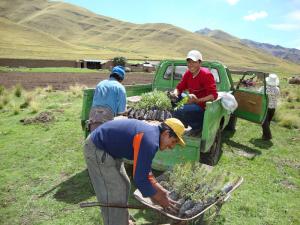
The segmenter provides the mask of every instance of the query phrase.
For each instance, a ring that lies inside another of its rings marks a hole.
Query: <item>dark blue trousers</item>
[[[204,113],[204,111],[199,105],[195,104],[185,104],[184,106],[175,111],[174,112],[173,116],[176,118],[177,118],[182,121],[185,126],[189,125],[190,127],[191,125],[192,129],[202,129]]]

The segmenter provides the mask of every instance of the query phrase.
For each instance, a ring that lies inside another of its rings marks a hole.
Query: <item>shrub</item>
[[[83,89],[87,88],[87,87],[83,85],[75,84],[76,85],[69,86],[69,90],[72,92],[70,93],[76,97],[82,97],[83,91]]]
[[[53,92],[53,86],[51,85],[49,85],[43,89],[47,92]]]
[[[4,95],[3,97],[2,95],[2,103],[3,105],[7,105],[9,102],[9,96],[8,95]]]
[[[25,97],[24,103],[20,105],[20,108],[27,108],[30,104],[33,99],[33,95],[31,94],[27,94]]]
[[[4,94],[5,90],[4,86],[2,85],[0,85],[0,96]]]
[[[17,97],[21,97],[23,89],[21,85],[22,84],[17,84],[14,88],[14,95]]]
[[[113,66],[121,66],[125,67],[127,60],[125,57],[114,57],[113,60]]]
[[[36,87],[38,88],[35,88],[35,93],[37,94],[41,94],[43,91],[44,90],[40,87]]]
[[[37,113],[40,109],[40,107],[38,103],[39,102],[33,101],[30,102],[31,113]]]
[[[14,102],[11,102],[10,105],[10,107],[14,115],[16,115],[20,113],[20,108],[18,104]]]

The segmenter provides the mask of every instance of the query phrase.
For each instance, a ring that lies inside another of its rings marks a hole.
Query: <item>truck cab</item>
[[[258,74],[254,71],[235,71],[231,72],[226,66],[219,62],[215,61],[202,61],[202,67],[208,68],[214,76],[218,92],[226,92],[234,95],[238,103],[238,108],[232,113],[225,109],[222,105],[220,96],[214,101],[206,103],[206,109],[204,115],[202,131],[200,135],[195,137],[185,135],[186,145],[184,149],[178,145],[171,151],[158,151],[151,166],[155,169],[163,171],[172,167],[174,164],[189,161],[196,161],[207,164],[212,166],[217,164],[222,154],[221,143],[222,132],[226,128],[235,129],[235,122],[238,117],[253,122],[260,124],[263,122],[267,111],[267,105],[268,101],[265,91],[265,73]],[[128,97],[133,96],[152,91],[155,89],[163,91],[173,90],[179,82],[187,69],[187,64],[185,60],[162,60],[156,71],[152,84],[131,85],[125,86]],[[82,127],[87,137],[88,132],[86,129],[86,122],[88,118],[93,96],[94,89],[85,89],[84,93],[81,117]],[[242,85],[248,79],[249,75],[252,80],[256,79],[257,88],[249,88]]]

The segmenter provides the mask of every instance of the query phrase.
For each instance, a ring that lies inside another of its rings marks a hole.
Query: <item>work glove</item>
[[[170,98],[171,102],[175,103],[176,102],[178,97],[174,91],[167,91],[167,96]]]

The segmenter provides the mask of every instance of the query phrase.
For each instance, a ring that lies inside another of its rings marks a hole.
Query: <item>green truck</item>
[[[195,161],[207,164],[212,166],[217,164],[222,153],[221,142],[222,133],[224,129],[235,130],[235,123],[237,118],[241,118],[259,124],[264,120],[267,110],[268,99],[265,90],[265,73],[252,71],[230,71],[226,66],[219,62],[215,61],[203,61],[202,66],[208,68],[212,73],[216,82],[218,92],[229,92],[234,95],[238,103],[238,107],[232,114],[221,105],[221,97],[212,102],[207,102],[204,117],[202,132],[198,137],[185,136],[186,144],[185,150],[178,145],[173,151],[158,152],[155,157],[152,165],[154,169],[162,171],[171,168],[174,164],[189,161]],[[153,91],[155,89],[163,91],[169,91],[174,89],[184,73],[187,69],[187,64],[185,60],[162,60],[158,66],[152,83],[148,84],[126,85],[127,97],[136,96],[144,93]],[[84,89],[82,113],[81,114],[81,124],[86,137],[89,132],[86,127],[94,93],[94,89]]]

